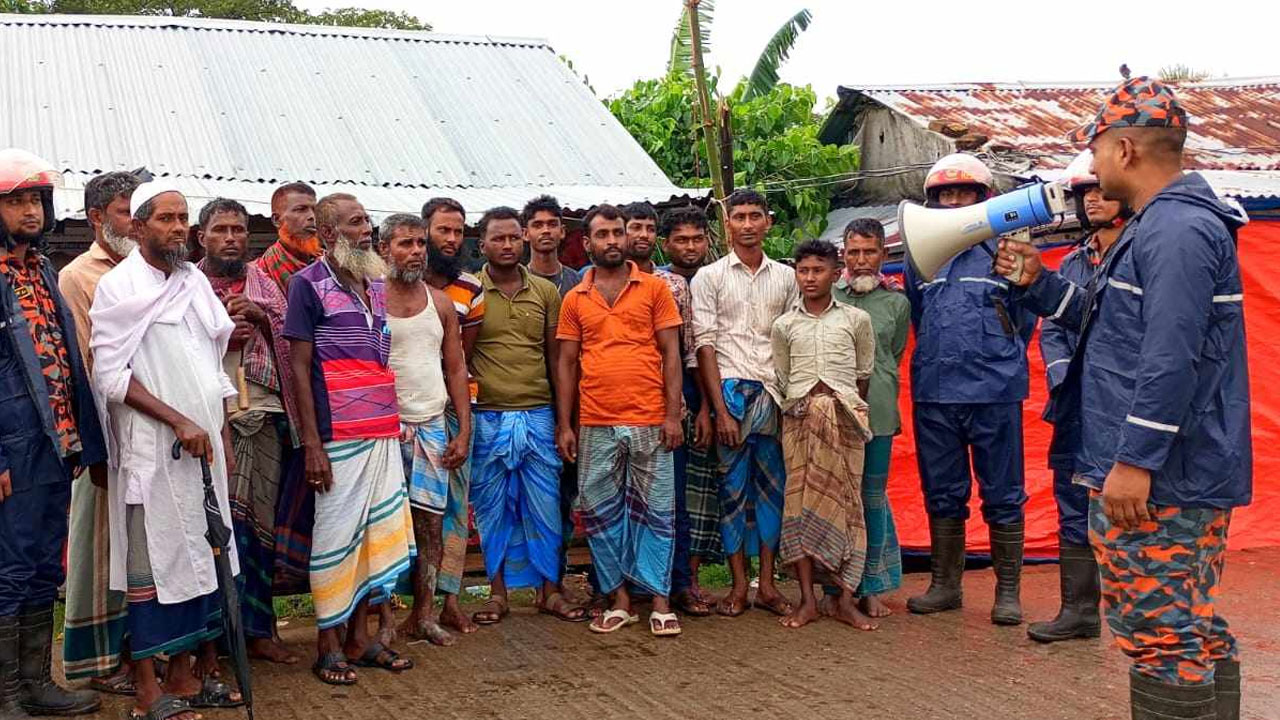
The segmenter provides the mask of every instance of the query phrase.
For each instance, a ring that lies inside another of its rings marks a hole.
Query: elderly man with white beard
[[[875,361],[868,394],[869,422],[874,438],[866,444],[861,495],[867,534],[867,557],[860,583],[854,594],[861,612],[873,618],[888,616],[891,612],[879,597],[901,586],[901,553],[886,490],[893,437],[901,431],[898,409],[899,365],[907,344],[910,320],[910,303],[892,280],[880,273],[885,257],[883,225],[875,219],[861,218],[850,222],[844,232],[845,273],[833,290],[833,296],[839,302],[852,305],[870,314],[875,335]],[[842,619],[849,616],[848,608],[839,608],[834,587],[828,593],[822,609]]]
[[[372,642],[367,633],[368,604],[385,604],[416,551],[399,445],[400,423],[394,375],[389,363],[391,336],[387,325],[386,264],[372,247],[372,223],[356,196],[332,193],[315,204],[316,223],[326,254],[292,277],[283,336],[289,338],[307,481],[316,492],[310,579],[319,633],[315,676],[328,685],[352,685],[358,680],[353,666],[376,667],[396,672],[411,668],[413,663],[389,648],[385,640]],[[339,628],[348,625],[344,642]]]
[[[188,208],[184,195],[160,181],[141,184],[131,195],[132,232],[139,246],[99,281],[90,313],[94,385],[104,419],[109,453],[110,588],[127,594],[130,651],[134,662],[135,705],[132,715],[195,720],[189,707],[230,707],[240,704],[240,696],[217,679],[216,639],[223,631],[214,556],[208,542],[199,457],[209,462],[222,521],[231,526],[226,480],[231,459],[224,399],[238,393],[222,368],[222,357],[235,326],[204,275],[187,261]],[[170,660],[162,688],[152,660],[163,653]],[[238,572],[238,555],[233,545],[229,557],[233,574]],[[176,439],[185,452],[176,460],[170,454]],[[198,648],[200,655],[193,669],[191,653]]]

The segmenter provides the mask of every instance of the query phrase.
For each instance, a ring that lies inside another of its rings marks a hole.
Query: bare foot
[[[859,630],[868,631],[876,630],[878,625],[860,611],[856,601],[848,601],[838,600],[835,604],[835,613],[831,616],[837,620]]]
[[[819,615],[816,602],[802,602],[799,606],[795,608],[787,615],[780,618],[778,622],[785,627],[794,629],[802,627],[817,619]]]
[[[753,606],[767,611],[781,617],[787,617],[794,611],[794,607],[787,598],[775,589],[760,588],[753,601]],[[816,613],[816,604],[814,609]]]
[[[716,612],[721,615],[729,617],[737,617],[743,614],[748,606],[746,589],[740,592],[732,591],[717,602],[716,607]]]
[[[247,642],[248,653],[251,658],[260,659],[275,663],[287,665],[293,665],[299,662],[299,657],[290,652],[274,638],[250,638]]]
[[[429,641],[432,645],[447,647],[455,645],[457,641],[455,637],[447,631],[431,617],[421,617],[418,613],[412,613],[400,627],[400,631],[406,636],[416,641]]]
[[[818,610],[821,616],[830,617],[836,613],[837,596],[824,594],[817,604]]]
[[[456,596],[446,596],[444,606],[439,616],[439,622],[443,626],[464,634],[470,634],[478,631],[478,626],[459,608]]]
[[[881,618],[891,616],[893,611],[886,605],[875,594],[859,599],[859,607],[862,612],[869,617],[874,618]]]

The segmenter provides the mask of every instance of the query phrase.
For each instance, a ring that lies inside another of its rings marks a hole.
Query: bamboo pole
[[[719,149],[719,132],[716,126],[716,114],[712,109],[705,76],[697,8],[701,0],[685,0],[692,48],[692,66],[699,104],[702,128],[702,137],[711,175],[715,206],[720,223],[721,232],[718,239],[713,239],[714,249],[718,255],[723,255],[726,247],[722,245],[724,235],[727,230],[727,217],[723,203],[726,194]]]

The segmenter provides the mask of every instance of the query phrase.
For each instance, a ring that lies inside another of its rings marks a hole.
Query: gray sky
[[[747,74],[764,44],[784,21],[804,6],[815,16],[782,72],[783,81],[812,85],[820,97],[833,96],[839,84],[912,84],[972,81],[1030,81],[1119,80],[1118,67],[1124,61],[1138,74],[1155,74],[1162,66],[1181,63],[1219,75],[1238,77],[1280,74],[1275,52],[1274,23],[1264,21],[1266,3],[1221,0],[1208,4],[1168,0],[1158,4],[1120,0],[1082,2],[1080,14],[1069,16],[1070,3],[997,0],[978,2],[815,0],[718,0],[708,66],[719,66],[728,80]],[[302,0],[297,4],[311,10],[347,4],[409,11],[444,33],[542,37],[569,59],[603,97],[618,93],[637,79],[660,75],[665,66],[671,32],[682,6],[681,0],[453,0],[446,2],[404,0]]]

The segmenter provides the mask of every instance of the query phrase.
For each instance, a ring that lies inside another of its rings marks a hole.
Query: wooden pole
[[[692,47],[692,66],[698,98],[702,127],[702,137],[711,175],[714,198],[721,229],[720,240],[713,239],[713,248],[719,256],[724,254],[726,245],[722,245],[724,234],[727,230],[727,216],[722,202],[726,195],[719,150],[719,133],[716,127],[716,114],[712,108],[706,82],[702,52],[698,14],[697,10],[700,0],[685,0]]]

